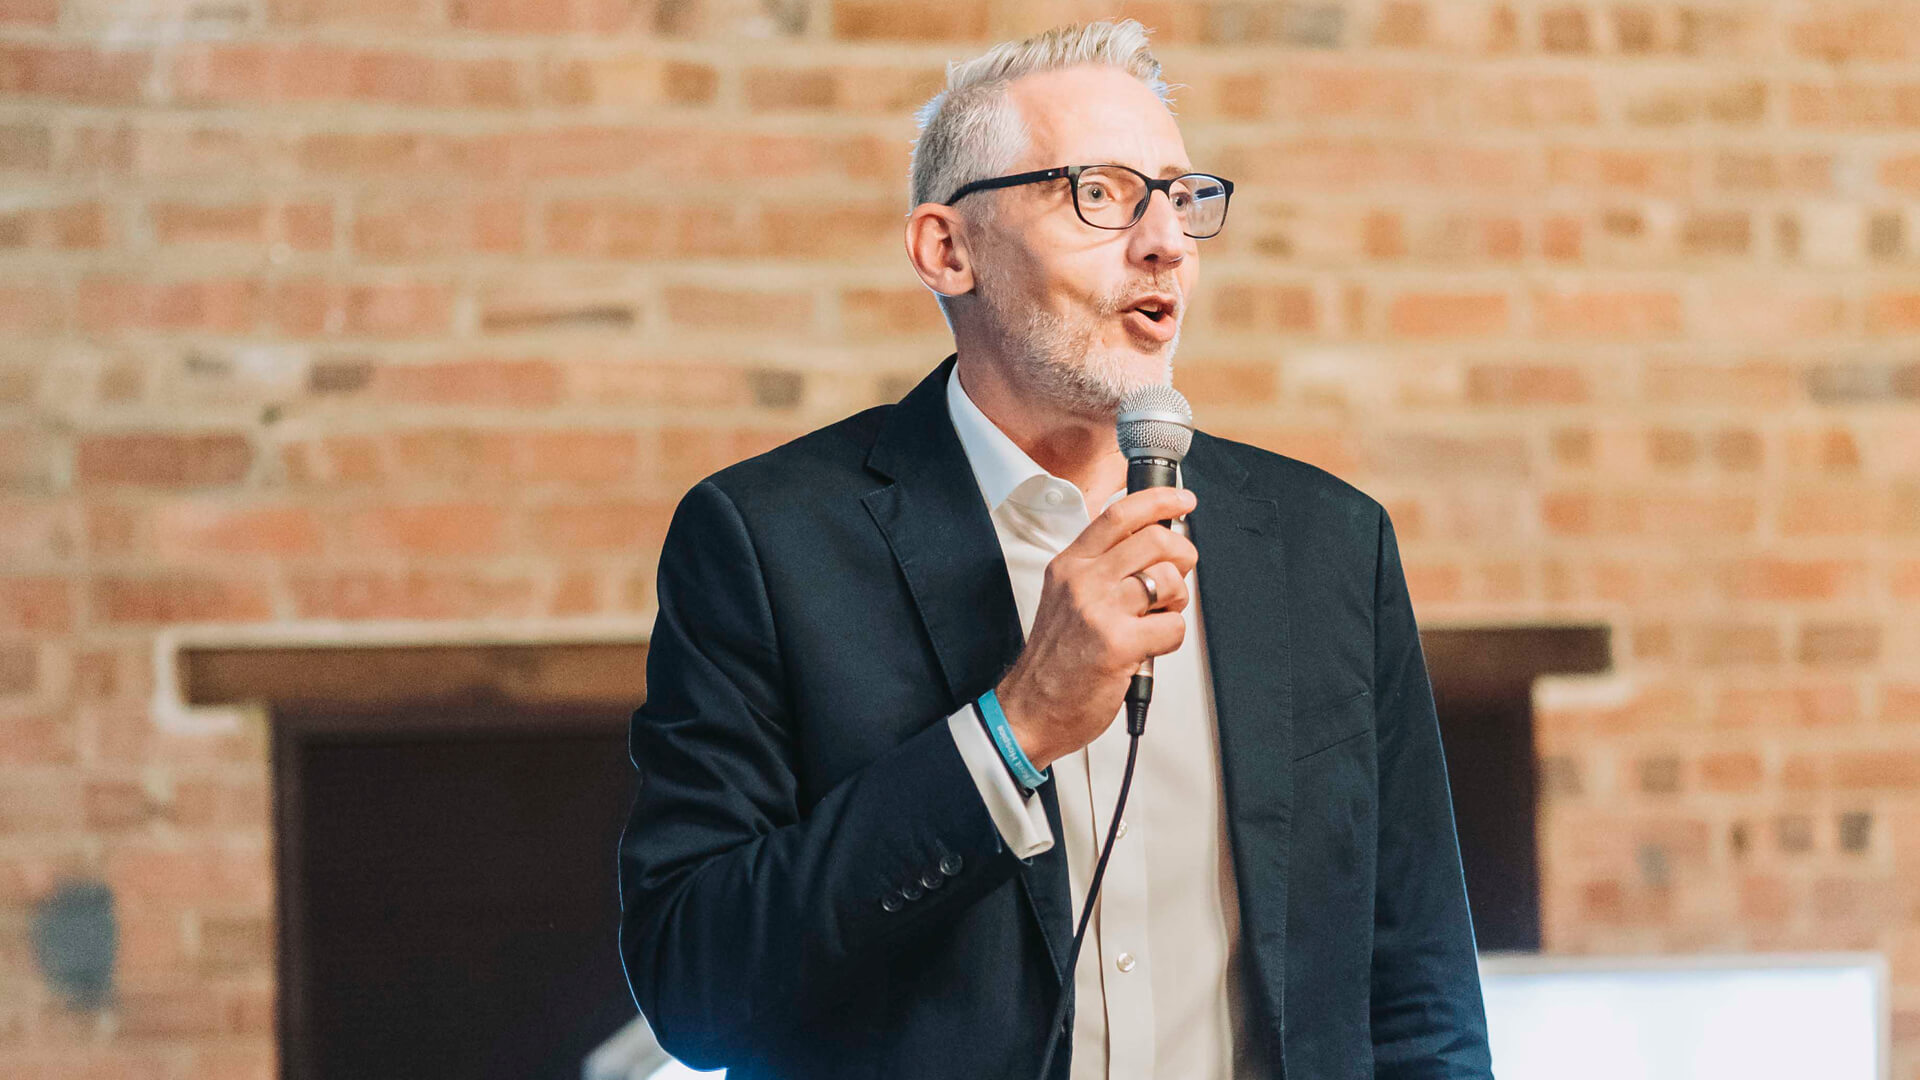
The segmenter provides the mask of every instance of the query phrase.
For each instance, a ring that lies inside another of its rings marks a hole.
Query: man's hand
[[[1184,577],[1195,567],[1198,553],[1190,541],[1158,523],[1190,513],[1197,501],[1189,490],[1161,487],[1135,492],[1113,503],[1048,564],[1032,629],[1017,661],[995,690],[1019,745],[1036,768],[1044,769],[1054,760],[1090,744],[1115,720],[1135,668],[1145,659],[1177,650],[1187,632],[1183,613],[1190,599]],[[1143,570],[1158,586],[1159,605],[1149,613],[1146,588],[1130,575]]]

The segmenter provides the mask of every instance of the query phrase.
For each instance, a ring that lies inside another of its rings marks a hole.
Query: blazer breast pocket
[[[1294,721],[1293,744],[1296,749],[1292,760],[1298,762],[1370,732],[1373,724],[1371,691],[1362,690],[1357,693],[1303,714]]]

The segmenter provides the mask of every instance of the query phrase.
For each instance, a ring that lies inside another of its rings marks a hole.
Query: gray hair
[[[1020,41],[1000,43],[974,59],[948,63],[946,87],[916,112],[920,135],[914,144],[910,168],[910,206],[944,201],[965,184],[1007,171],[1026,147],[1029,133],[1022,118],[1007,98],[1007,84],[1020,76],[1086,64],[1118,67],[1146,83],[1161,101],[1171,106],[1170,86],[1161,79],[1161,66],[1149,50],[1148,31],[1134,19],[1060,27]],[[951,321],[948,297],[939,296],[940,305]],[[974,213],[985,215],[987,204]]]

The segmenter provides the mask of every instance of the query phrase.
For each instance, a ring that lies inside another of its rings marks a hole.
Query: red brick
[[[57,329],[61,325],[63,305],[57,292],[47,283],[21,280],[0,282],[0,330],[11,332],[44,332]]]
[[[1759,286],[1749,283],[1713,287],[1696,325],[1699,334],[1713,338],[1766,342],[1831,337],[1846,330],[1846,304],[1841,296],[1823,292]]]
[[[1909,336],[1920,332],[1920,292],[1904,293],[1884,293],[1873,296],[1868,301],[1867,324],[1869,332],[1874,334]]]
[[[541,359],[514,360],[473,359],[417,364],[381,364],[373,369],[370,390],[380,400],[402,403],[447,406],[487,406],[538,409],[558,404],[564,392],[562,373],[553,361]]]
[[[140,432],[83,436],[78,445],[77,478],[84,484],[124,485],[173,489],[237,484],[244,480],[253,461],[253,448],[247,435],[235,432]]]
[[[1882,722],[1906,724],[1920,723],[1920,683],[1899,683],[1882,687],[1879,718]]]
[[[836,76],[830,68],[788,69],[763,67],[751,69],[744,73],[744,90],[748,108],[759,111],[822,110],[836,107]]]
[[[211,502],[174,500],[155,508],[150,518],[152,553],[166,560],[202,553],[261,554],[288,557],[317,554],[321,548],[323,530],[318,510],[303,505],[235,506]]]
[[[1213,302],[1214,320],[1222,329],[1268,333],[1310,333],[1315,328],[1317,303],[1311,286],[1302,285],[1255,285],[1233,284],[1221,286]]]
[[[1833,784],[1841,790],[1910,790],[1920,786],[1920,749],[1888,749],[1836,752],[1833,762]]]
[[[1696,664],[1711,667],[1726,665],[1769,665],[1778,663],[1781,655],[1777,632],[1770,625],[1756,624],[1715,623],[1698,627],[1691,634],[1694,643],[1690,651]]]
[[[353,511],[344,515],[344,536],[348,552],[387,552],[418,556],[463,556],[500,555],[504,549],[505,513],[500,507],[485,503],[453,503],[397,506],[383,506]]]
[[[950,0],[938,3],[904,2],[897,0],[833,0],[831,11],[834,36],[843,40],[858,41],[894,40],[900,41],[952,42],[984,39],[988,31],[988,6],[980,0]]]
[[[273,601],[264,582],[247,578],[228,578],[178,572],[169,574],[139,577],[125,576],[105,576],[97,580],[89,593],[93,620],[104,625],[160,625],[182,622],[257,622],[274,618]]]
[[[765,207],[754,243],[772,257],[818,260],[837,258],[866,260],[881,252],[899,248],[904,217],[896,206],[868,204],[824,204],[798,205],[779,203]],[[703,253],[698,246],[701,236],[693,232],[693,223],[686,224],[675,240],[674,255]]]
[[[1745,685],[1726,687],[1720,692],[1715,711],[1715,725],[1722,727],[1738,727],[1761,731],[1771,728],[1824,727],[1853,724],[1861,717],[1859,695],[1852,686],[1840,683],[1778,686]]]
[[[1741,600],[1786,601],[1835,600],[1859,597],[1864,591],[1867,577],[1865,565],[1855,560],[1794,560],[1782,558],[1750,558],[1730,564],[1723,573],[1723,588],[1730,597]]]
[[[270,824],[271,807],[268,786],[264,779],[191,779],[177,782],[165,811],[168,820],[184,829],[244,829],[262,831]]]
[[[455,200],[442,197],[437,199],[363,205],[354,223],[354,244],[362,255],[373,261],[401,261],[478,252],[513,253],[522,248],[522,204],[512,199]]]
[[[531,542],[537,549],[558,554],[596,551],[631,552],[652,550],[663,537],[673,507],[666,502],[627,499],[553,504],[528,512],[528,528]]]
[[[260,313],[261,290],[258,281],[243,279],[165,282],[145,281],[113,276],[90,276],[81,281],[77,295],[78,322],[83,329],[95,331],[128,330],[198,330],[237,334],[254,328]]]
[[[1896,3],[1836,6],[1811,6],[1788,26],[1788,42],[1793,51],[1802,56],[1833,63],[1855,60],[1899,60],[1915,56],[1916,37],[1909,11]]]
[[[735,333],[765,331],[797,335],[807,334],[812,330],[814,299],[810,292],[725,289],[690,286],[668,286],[662,302],[673,325],[709,331],[723,327]]]
[[[1616,148],[1554,146],[1547,149],[1548,182],[1552,184],[1593,194],[1616,192],[1653,196],[1684,197],[1690,192],[1693,160],[1689,152],[1676,150],[1635,150]]]
[[[1745,409],[1768,410],[1785,406],[1797,398],[1798,374],[1786,365],[1771,361],[1729,363],[1655,360],[1648,363],[1642,381],[1643,391],[1649,403],[1714,406]]]
[[[75,555],[78,545],[76,521],[71,504],[36,500],[21,499],[17,500],[0,500],[0,563],[20,568],[64,561]]]
[[[1727,752],[1704,755],[1699,761],[1699,774],[1701,783],[1708,791],[1725,792],[1749,792],[1758,789],[1763,773],[1763,766],[1758,754],[1750,752]]]
[[[1478,404],[1507,405],[1532,405],[1575,404],[1587,401],[1591,393],[1586,373],[1578,367],[1564,365],[1483,363],[1470,365],[1466,373],[1468,401]]]
[[[264,850],[235,849],[231,850],[204,847],[158,848],[125,843],[110,849],[106,857],[106,878],[122,903],[135,910],[175,909],[184,904],[265,909],[271,901],[272,864]]]
[[[896,289],[847,289],[840,294],[840,331],[855,340],[875,340],[946,332],[946,327],[932,294],[922,286]]]
[[[277,24],[296,26],[413,28],[419,29],[436,27],[440,24],[442,7],[438,0],[267,0],[271,21]]]
[[[1818,665],[1832,664],[1855,665],[1872,663],[1880,657],[1881,629],[1878,624],[1816,622],[1802,625],[1799,634],[1798,658],[1802,663]]]
[[[151,225],[156,240],[162,244],[216,243],[258,245],[264,242],[267,213],[264,204],[256,203],[216,205],[176,202],[162,202],[149,206]]]
[[[633,482],[639,462],[639,440],[634,432],[577,430],[573,431],[529,432],[517,438],[514,450],[513,476],[522,483],[551,484],[592,489],[619,489]]]
[[[72,599],[72,582],[66,578],[54,576],[16,576],[0,578],[0,625],[14,630],[59,632],[68,630],[73,624]]]
[[[452,300],[449,288],[429,281],[347,284],[304,278],[281,282],[274,297],[274,320],[284,332],[302,336],[333,334],[387,338],[404,338],[443,334],[451,327]]]
[[[78,735],[74,718],[68,713],[26,703],[0,704],[0,765],[71,765],[78,755]],[[79,823],[78,786],[70,793],[73,797],[68,828]]]
[[[41,98],[89,104],[130,104],[138,101],[152,61],[145,52],[17,43],[0,43],[0,92],[24,98]]]
[[[210,972],[255,971],[270,967],[274,957],[274,935],[271,920],[264,916],[227,916],[209,915],[200,919],[198,960],[201,968]]]
[[[1509,313],[1507,296],[1499,294],[1407,294],[1396,298],[1387,308],[1388,331],[1398,336],[1426,339],[1460,337],[1481,337],[1500,334],[1507,329]]]
[[[85,822],[89,829],[107,831],[126,829],[142,825],[155,815],[156,808],[139,783],[125,780],[93,780],[86,783],[84,790]]]
[[[371,619],[384,618],[451,619],[523,616],[535,614],[536,588],[531,578],[512,572],[411,571],[407,572],[366,571],[299,572],[289,575],[288,586],[298,618]]]
[[[51,28],[57,24],[59,12],[59,0],[0,0],[0,25],[13,26]]]
[[[599,575],[591,570],[566,572],[555,584],[545,612],[552,617],[560,617],[599,614],[602,609]]]
[[[674,230],[683,226],[683,216],[701,216],[707,212],[699,208],[678,208],[678,212],[649,200],[614,197],[610,198],[574,198],[554,200],[547,208],[544,228],[548,249],[566,254],[621,258],[652,257],[667,253]],[[708,248],[713,255],[728,253]]]
[[[220,1034],[225,1026],[219,998],[210,988],[190,986],[181,989],[120,991],[115,1004],[117,1030],[122,1037],[133,1039],[205,1037]]]
[[[1655,340],[1679,336],[1685,329],[1681,300],[1676,294],[1662,292],[1594,293],[1552,293],[1537,290],[1533,297],[1537,333],[1545,337],[1614,340]]]
[[[1780,495],[1779,523],[1782,535],[1790,537],[1817,536],[1865,536],[1876,532],[1886,513],[1885,502],[1877,491],[1854,486],[1792,489]]]
[[[277,207],[274,236],[293,250],[305,252],[328,251],[333,247],[335,225],[332,205],[325,201],[305,201]]]
[[[1577,491],[1550,491],[1541,498],[1541,515],[1550,532],[1565,535],[1670,535],[1703,536],[1743,535],[1753,532],[1758,519],[1758,503],[1749,495],[1680,494],[1664,495]]]
[[[0,645],[0,696],[23,696],[32,694],[40,687],[39,673],[40,666],[38,649],[30,645]]]

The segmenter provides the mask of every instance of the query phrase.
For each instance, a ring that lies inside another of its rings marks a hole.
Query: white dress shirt
[[[1071,1080],[1249,1080],[1262,1074],[1248,1029],[1239,947],[1238,903],[1225,831],[1214,703],[1194,574],[1189,575],[1188,631],[1179,649],[1156,660],[1154,695],[1125,813],[1074,976],[1077,997],[1071,1063]],[[1043,471],[974,404],[960,384],[957,364],[948,384],[948,410],[988,507],[1004,555],[1023,631],[1030,635],[1047,565],[1092,520],[1083,495],[1073,484]],[[1122,714],[1090,745],[1051,763],[1061,815],[1075,926],[1118,793],[1130,741]],[[1004,841],[1022,859],[1049,850],[1055,841],[1038,794],[1022,798],[969,704],[948,718],[953,737]]]

